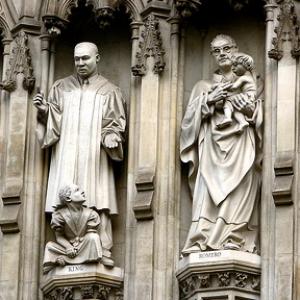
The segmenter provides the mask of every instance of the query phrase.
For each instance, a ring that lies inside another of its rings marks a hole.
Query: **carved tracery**
[[[35,78],[33,74],[33,67],[32,67],[30,51],[28,45],[28,37],[25,32],[21,31],[17,36],[15,40],[15,45],[12,52],[9,62],[9,67],[6,73],[6,80],[1,83],[1,88],[11,92],[16,88],[16,76],[21,73],[24,75],[23,84],[23,88],[31,92],[34,86],[35,82]]]
[[[144,25],[145,27],[141,34],[141,39],[139,45],[139,50],[136,55],[137,62],[135,66],[132,67],[132,71],[135,76],[141,76],[146,74],[147,68],[147,60],[150,56],[154,58],[154,62],[153,73],[157,74],[161,73],[164,69],[165,65],[164,58],[164,54],[165,52],[162,45],[162,41],[159,28],[159,21],[154,15],[150,15],[146,20]]]
[[[283,43],[287,41],[291,42],[292,46],[291,54],[295,57],[300,55],[299,27],[294,3],[292,0],[278,0],[276,1],[280,6],[280,10],[279,14],[277,18],[278,24],[274,30],[276,36],[272,39],[273,48],[268,52],[269,57],[274,59],[279,60],[283,57]]]

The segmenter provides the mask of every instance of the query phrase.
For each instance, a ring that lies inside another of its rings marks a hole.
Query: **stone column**
[[[176,299],[176,285],[174,285],[174,269],[178,259],[178,239],[176,235],[178,233],[177,214],[179,200],[177,192],[180,168],[177,149],[178,128],[178,83],[179,39],[178,20],[169,18],[170,8],[164,1],[148,1],[148,5],[142,13],[144,24],[140,29],[139,49],[134,33],[133,48],[133,66],[132,70],[135,78],[131,84],[135,94],[131,101],[130,120],[128,192],[128,207],[127,230],[128,235],[126,251],[128,272],[125,276],[125,299],[142,299],[149,300]]]

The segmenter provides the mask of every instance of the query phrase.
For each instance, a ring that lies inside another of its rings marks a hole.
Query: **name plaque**
[[[204,258],[210,258],[217,257],[221,257],[222,253],[223,252],[217,251],[213,251],[215,252],[205,252],[199,253],[199,259]]]
[[[67,269],[68,273],[73,273],[85,271],[85,269],[84,265],[71,265],[67,266]]]

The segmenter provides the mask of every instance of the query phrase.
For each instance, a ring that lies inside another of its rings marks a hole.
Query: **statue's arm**
[[[98,232],[98,231],[100,224],[100,218],[98,214],[94,211],[92,211],[89,217],[87,224],[87,232]]]
[[[106,151],[110,157],[114,160],[120,161],[123,160],[123,146],[125,129],[126,125],[125,104],[120,91],[118,90],[109,92],[106,96],[107,97],[103,108],[102,131],[102,143]]]

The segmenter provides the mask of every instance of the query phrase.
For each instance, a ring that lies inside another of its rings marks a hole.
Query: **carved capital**
[[[293,153],[289,152],[282,152],[277,154],[274,167],[275,175],[273,190],[273,196],[275,205],[288,205],[293,204],[292,193],[294,175],[293,166],[293,162],[294,158]]]
[[[116,300],[122,300],[123,294],[120,289],[114,288],[100,284],[89,284],[85,285],[75,286],[62,287],[58,287],[54,289],[50,292],[45,295],[45,300],[65,300],[86,299],[109,300],[114,295]],[[80,298],[77,296],[80,295]]]
[[[280,5],[279,9],[279,13],[277,17],[278,23],[274,30],[275,36],[272,41],[273,47],[268,53],[269,57],[279,61],[283,56],[283,42],[290,42],[292,46],[291,53],[293,57],[298,57],[300,54],[299,28],[297,19],[297,15],[295,9],[294,1],[290,0],[279,0],[275,2]]]
[[[24,75],[23,84],[24,89],[30,92],[33,90],[35,82],[35,78],[33,74],[33,67],[32,67],[30,51],[28,45],[28,37],[25,32],[21,31],[17,36],[15,40],[15,45],[12,51],[9,62],[9,67],[6,74],[7,79],[0,83],[0,88],[12,92],[16,87],[16,76],[21,73]]]
[[[190,17],[192,14],[198,12],[202,4],[202,1],[198,0],[175,0],[175,6],[181,17],[186,18]]]
[[[144,30],[142,31],[139,45],[139,49],[136,55],[136,59],[137,63],[132,67],[132,72],[134,76],[142,76],[146,74],[147,70],[147,59],[152,56],[154,59],[153,73],[157,74],[161,74],[165,67],[164,56],[165,52],[163,48],[162,41],[159,28],[159,21],[154,15],[150,15],[146,20],[144,26]]]
[[[226,292],[238,288],[249,294],[255,294],[259,292],[260,284],[260,276],[245,272],[240,271],[240,272],[235,271],[231,271],[221,272],[216,272],[200,274],[192,274],[179,282],[180,298],[184,300],[189,298],[193,295],[194,297],[196,293],[211,292],[222,289],[221,290],[225,291],[224,296]]]

